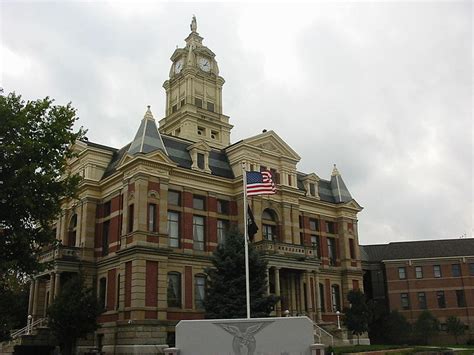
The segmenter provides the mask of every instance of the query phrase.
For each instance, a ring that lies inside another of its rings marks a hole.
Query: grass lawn
[[[332,350],[335,355],[338,355],[346,353],[351,353],[364,352],[386,350],[391,350],[400,349],[400,352],[391,352],[390,355],[406,355],[427,352],[443,352],[448,350],[452,346],[446,347],[432,347],[420,346],[398,345],[350,345],[352,346],[338,347],[334,347]],[[456,355],[470,355],[474,354],[474,350],[465,350],[461,351],[456,351]],[[463,348],[474,349],[474,346],[465,346],[459,345],[456,347]],[[407,349],[410,348],[410,350],[401,350],[403,349]],[[330,355],[330,348],[328,354]]]
[[[345,353],[353,353],[371,351],[376,351],[394,349],[407,348],[411,346],[403,345],[349,345],[351,346],[338,347],[334,347],[333,350],[334,354],[337,355]],[[329,350],[328,355],[330,355],[330,351]]]

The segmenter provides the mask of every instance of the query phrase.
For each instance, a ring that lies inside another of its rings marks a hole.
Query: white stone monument
[[[176,327],[176,348],[165,349],[165,354],[194,355],[301,355],[324,354],[324,346],[320,344],[314,344],[314,337],[313,324],[308,317],[284,317],[282,318],[223,319],[199,320],[181,320]]]

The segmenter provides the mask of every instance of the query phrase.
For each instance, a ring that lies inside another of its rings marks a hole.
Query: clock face
[[[183,61],[182,59],[178,61],[175,64],[175,73],[178,74],[183,68]]]
[[[200,69],[206,72],[209,72],[211,68],[209,59],[202,57],[201,56],[198,60],[198,65]]]

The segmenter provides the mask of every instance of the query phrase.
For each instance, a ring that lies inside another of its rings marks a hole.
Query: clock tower
[[[166,117],[159,121],[160,131],[165,134],[180,137],[195,142],[205,141],[209,146],[221,149],[230,144],[230,133],[232,126],[229,122],[229,117],[223,114],[222,103],[222,87],[225,81],[220,75],[214,52],[202,44],[203,39],[197,32],[197,23],[194,15],[191,24],[191,32],[185,40],[186,44],[185,48],[177,48],[171,56],[172,65],[169,74],[169,79],[164,82],[163,86],[166,91]]]

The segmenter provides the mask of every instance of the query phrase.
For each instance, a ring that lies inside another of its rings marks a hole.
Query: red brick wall
[[[186,239],[193,240],[193,212],[184,212],[182,215],[182,232],[183,230],[182,236]],[[186,210],[186,208],[193,209],[193,194],[189,192],[183,192],[183,205]],[[190,242],[183,242],[183,248],[188,249],[193,249],[193,244]]]
[[[110,269],[112,270],[108,270],[107,277],[107,310],[110,311],[115,309],[116,287],[116,269]]]
[[[185,308],[190,309],[192,309],[193,305],[193,286],[192,267],[190,266],[185,266],[185,276],[184,274],[185,282],[185,286],[184,290],[185,292]]]
[[[229,204],[229,214],[232,216],[238,216],[237,205],[236,201],[230,201]]]
[[[211,242],[217,243],[217,218],[213,217],[207,217],[207,224],[206,228],[208,241]],[[207,246],[206,250],[212,251],[212,250],[216,248],[209,248],[209,246],[206,242]]]
[[[315,231],[309,231],[308,233],[307,228],[308,230],[310,225],[309,221],[309,217],[307,216],[302,216],[302,220],[303,224],[302,226],[303,230],[303,244],[306,246],[311,246],[311,232],[318,233]]]
[[[145,304],[146,307],[157,307],[157,285],[158,265],[158,261],[150,261],[146,260],[146,269]]]
[[[148,181],[148,191],[154,190],[155,191],[159,192],[160,190],[160,183],[158,182]]]
[[[455,259],[451,260],[429,260],[423,261],[417,260],[411,265],[407,263],[386,263],[386,268],[387,289],[389,297],[390,310],[398,309],[407,319],[413,322],[422,311],[419,307],[417,293],[424,292],[426,297],[427,309],[442,321],[443,323],[448,316],[453,315],[459,317],[465,322],[467,322],[467,317],[474,313],[474,296],[473,291],[470,287],[474,281],[474,276],[469,276],[468,263],[463,263]],[[409,293],[410,310],[401,310],[400,293]],[[464,290],[466,303],[467,307],[458,307],[456,295],[456,290]],[[444,291],[446,308],[439,308],[436,293],[438,291]],[[461,277],[452,277],[452,264],[461,264]],[[398,267],[405,267],[407,279],[399,280]],[[415,266],[422,266],[423,270],[423,278],[416,279]],[[441,277],[437,278],[434,277],[434,265],[440,265],[441,269]]]
[[[132,268],[132,262],[130,261],[125,264],[125,298],[124,303],[125,307],[130,307],[131,305],[131,288]]]
[[[325,279],[325,294],[326,292],[325,298],[326,308],[326,312],[332,312],[332,308],[331,293],[331,286],[330,279]]]

